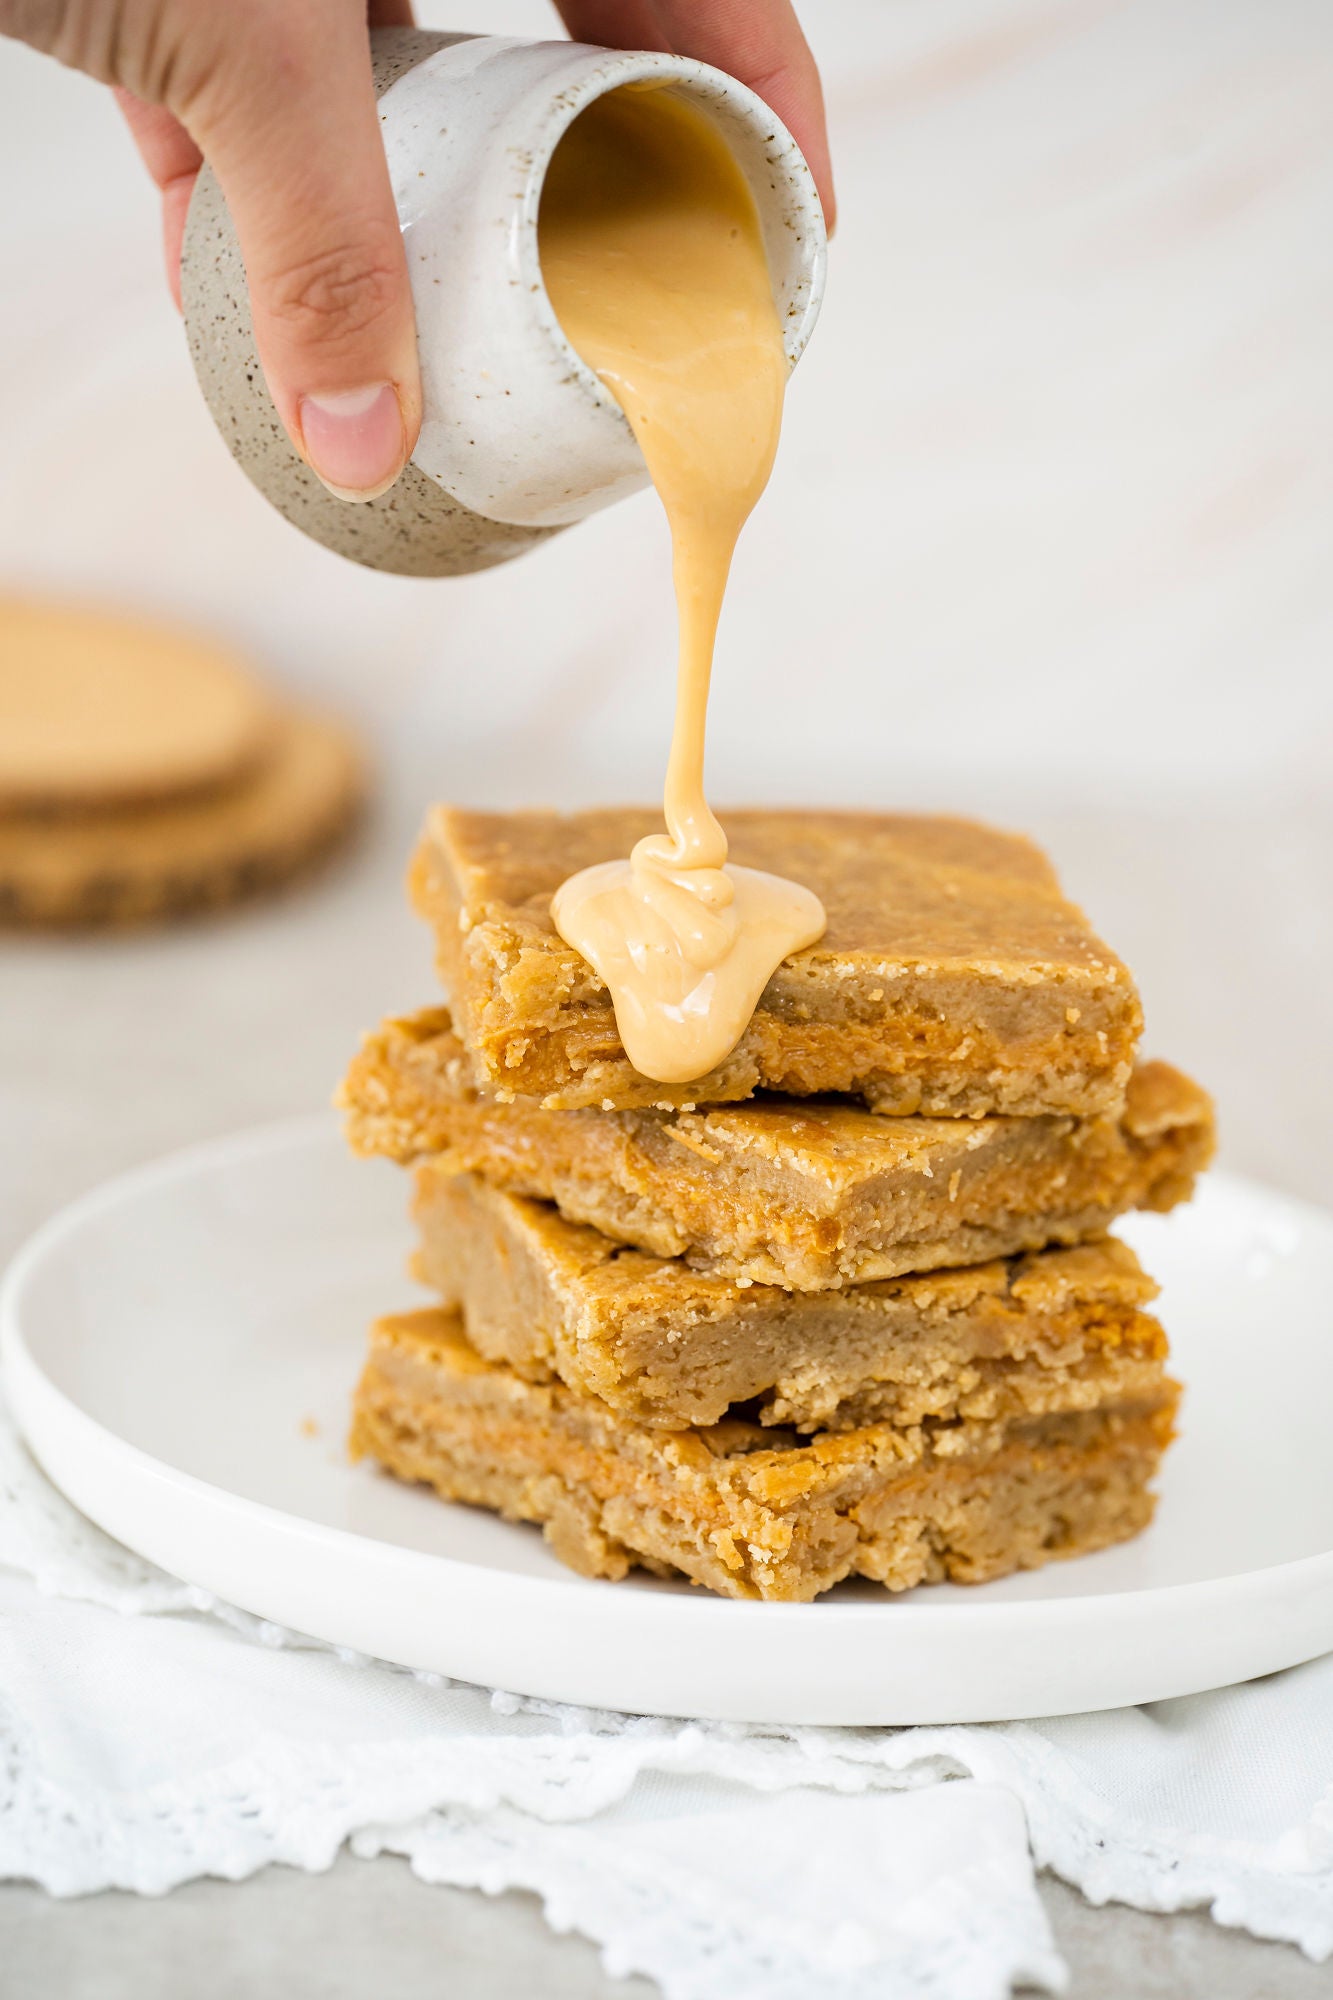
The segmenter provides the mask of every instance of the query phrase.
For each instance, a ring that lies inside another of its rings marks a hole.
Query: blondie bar
[[[562,1108],[729,1102],[764,1088],[793,1094],[852,1093],[884,1113],[976,1116],[989,1113],[1093,1115],[1119,1109],[1142,1021],[1131,975],[1062,894],[1049,863],[1030,842],[958,819],[848,812],[744,811],[725,816],[733,860],[799,882],[820,896],[829,918],[825,936],[778,967],[736,1048],[715,1070],[689,1083],[664,1085],[633,1070],[620,1044],[609,994],[590,966],[557,935],[549,915],[552,893],[575,870],[623,856],[661,821],[652,810],[480,813],[439,807],[431,813],[410,873],[411,898],[434,928],[439,968],[478,1082]]]
[[[556,1556],[586,1575],[620,1578],[636,1563],[659,1573],[679,1572],[727,1597],[806,1601],[854,1573],[898,1591],[933,1580],[982,1581],[1127,1539],[1147,1525],[1154,1505],[1147,1485],[1172,1434],[1176,1386],[1166,1381],[1142,1401],[1006,1424],[979,1422],[904,1429],[885,1424],[805,1439],[732,1417],[711,1427],[666,1432],[630,1423],[558,1381],[534,1383],[477,1355],[454,1312],[431,1310],[378,1321],[355,1402],[351,1446],[400,1478],[427,1483],[443,1497],[487,1507],[511,1519],[540,1522]]]
[[[615,1244],[548,1206],[492,1189],[470,1176],[419,1175],[416,1215],[422,1236],[415,1274],[464,1316],[469,1339],[481,1354],[537,1381],[554,1375],[637,1423],[670,1427],[713,1424],[736,1405],[749,1405],[757,1421],[806,1431],[1044,1415],[1139,1398],[1159,1388],[1167,1342],[1157,1321],[1144,1309],[1157,1291],[1128,1247],[1113,1240],[815,1294],[740,1284]]]
[[[855,1104],[773,1097],[699,1110],[549,1111],[531,1099],[502,1100],[478,1088],[447,1011],[439,1009],[385,1024],[365,1040],[341,1092],[353,1147],[404,1161],[436,1155],[443,1173],[472,1172],[499,1186],[556,1203],[565,1215],[663,1257],[680,1255],[736,1278],[811,1290],[982,1260],[1101,1234],[1116,1216],[1134,1206],[1164,1210],[1187,1198],[1213,1147],[1212,1108],[1205,1094],[1172,1067],[1154,1061],[1134,1071],[1121,1113],[1092,1118],[991,1116],[977,1120],[880,1117]]]

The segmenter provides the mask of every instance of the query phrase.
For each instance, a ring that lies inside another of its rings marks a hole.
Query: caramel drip
[[[669,520],[680,637],[676,711],[663,799],[667,833],[640,840],[629,858],[581,871],[557,890],[551,912],[559,934],[593,966],[611,992],[622,1042],[635,1069],[656,1080],[678,1082],[703,1076],[725,1058],[744,1032],[766,984],[782,958],[822,936],[826,916],[815,895],[778,877],[728,864],[726,835],[708,805],[703,782],[706,710],[718,622],[737,537],[768,480],[778,440],[788,368],[754,198],[735,159],[704,114],[668,91],[626,88],[597,100],[575,120],[554,154],[544,188],[538,233],[545,286],[567,337],[623,407]]]

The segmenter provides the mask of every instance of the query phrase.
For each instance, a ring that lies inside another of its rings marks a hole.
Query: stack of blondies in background
[[[807,884],[829,913],[826,937],[778,968],[742,1041],[719,1068],[690,1085],[655,1084],[628,1065],[605,988],[552,928],[550,896],[574,870],[621,856],[661,823],[648,811],[485,814],[437,809],[412,867],[412,900],[433,927],[449,1005],[388,1022],[365,1041],[341,1092],[354,1148],[416,1165],[417,1273],[442,1303],[377,1323],[355,1404],[352,1446],[398,1476],[543,1528],[556,1554],[582,1573],[618,1578],[637,1565],[736,1597],[807,1600],[852,1574],[901,1590],[927,1580],[980,1581],[1132,1537],[1152,1516],[1150,1481],[1171,1435],[1177,1398],[1148,1275],[1107,1227],[1129,1208],[1166,1209],[1187,1198],[1213,1147],[1211,1104],[1167,1064],[1135,1061],[1141,1014],[1132,977],[1063,896],[1046,860],[1026,841],[949,818],[757,811],[728,817],[733,859]]]

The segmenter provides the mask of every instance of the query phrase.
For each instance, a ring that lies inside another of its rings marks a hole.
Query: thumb
[[[278,414],[297,448],[326,486],[343,499],[372,499],[395,481],[417,439],[421,395],[408,273],[373,93],[364,0],[342,0],[318,6],[294,0],[274,10],[238,9],[236,18],[256,23],[249,34],[228,36],[225,58],[181,116],[219,179],[233,219],[246,269],[257,350]]]

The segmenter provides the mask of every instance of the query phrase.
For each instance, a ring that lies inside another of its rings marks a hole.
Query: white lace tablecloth
[[[1205,1905],[1219,1922],[1297,1944],[1313,1959],[1333,1957],[1333,1656],[1257,1683],[1147,1708],[1017,1725],[894,1730],[785,1729],[682,1723],[561,1707],[400,1670],[313,1643],[250,1617],[154,1570],[77,1516],[36,1470],[0,1409],[0,1876],[36,1881],[59,1897],[116,1887],[154,1896],[202,1874],[239,1880],[272,1862],[323,1870],[346,1842],[359,1857],[400,1852],[425,1881],[537,1892],[555,1928],[580,1930],[599,1943],[609,1972],[642,1972],[678,2000],[991,2000],[1021,1981],[1060,1993],[1066,1977],[1034,1885],[1034,1866],[1050,1867],[1095,1901],[1117,1899],[1158,1911]]]

